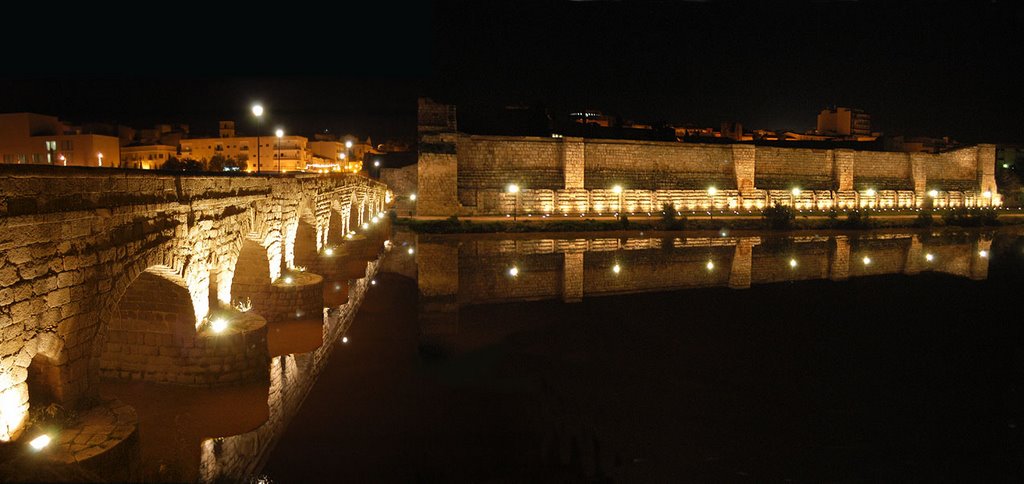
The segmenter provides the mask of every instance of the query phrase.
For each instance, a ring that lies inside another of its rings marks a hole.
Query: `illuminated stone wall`
[[[164,267],[183,281],[192,304],[192,324],[199,329],[210,310],[233,303],[232,282],[244,240],[253,241],[262,253],[256,260],[264,265],[268,284],[281,275],[282,267],[292,267],[298,217],[305,211],[316,226],[315,238],[326,238],[333,205],[359,203],[350,210],[384,208],[386,186],[357,175],[267,177],[186,175],[78,168],[0,165],[0,356],[0,439],[12,439],[21,431],[30,399],[26,384],[27,370],[37,353],[46,353],[56,367],[58,388],[49,390],[71,406],[96,393],[100,369],[100,356],[117,305],[131,283],[150,267]]]
[[[660,211],[663,203],[672,203],[677,210],[726,209],[755,209],[775,203],[803,208],[918,207],[933,204],[929,192],[936,189],[935,206],[984,206],[1001,203],[994,181],[995,145],[980,145],[940,154],[883,152],[755,146],[750,144],[713,144],[512,136],[486,136],[458,133],[455,129],[453,108],[446,112],[443,105],[421,99],[420,154],[418,166],[418,214],[441,216],[459,215],[552,214],[591,215],[622,210],[628,212]],[[441,119],[421,114],[442,111],[451,115],[450,122],[423,125],[425,119]],[[522,189],[518,196],[506,193],[507,185],[515,183]],[[616,184],[625,190],[621,197],[610,192]],[[794,197],[790,193],[797,187],[802,193]],[[708,188],[715,187],[715,196],[710,195]]]

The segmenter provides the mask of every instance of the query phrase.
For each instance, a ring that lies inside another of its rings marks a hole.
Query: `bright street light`
[[[257,120],[257,144],[256,148],[257,154],[257,174],[261,173],[261,144],[260,135],[261,119],[264,112],[264,108],[259,103],[253,105],[251,109],[253,114]]]
[[[616,185],[612,187],[612,192],[616,194],[618,194],[622,193],[623,189],[621,185]]]
[[[350,148],[354,145],[353,144],[351,140],[347,140],[345,143],[346,148]]]
[[[259,104],[254,104],[251,109],[253,114],[258,117],[262,116],[264,111],[263,107]]]
[[[415,201],[416,199],[416,194],[415,193],[411,194],[410,197],[409,197],[411,201]]]
[[[799,196],[801,193],[801,189],[797,187],[796,187],[792,189],[791,192],[793,196]]]
[[[866,195],[870,197],[874,197],[876,195],[876,191],[873,189],[869,189],[866,191]]]

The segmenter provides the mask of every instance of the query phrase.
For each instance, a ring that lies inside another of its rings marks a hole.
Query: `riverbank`
[[[484,233],[573,232],[599,232],[629,230],[675,231],[728,230],[757,230],[850,229],[952,227],[974,227],[1024,224],[1024,211],[1017,209],[961,209],[928,211],[908,210],[872,210],[828,212],[824,211],[794,211],[770,217],[763,216],[760,212],[723,212],[712,214],[701,212],[668,217],[661,214],[642,213],[624,216],[621,220],[613,216],[600,216],[590,217],[547,215],[518,217],[517,221],[509,217],[492,216],[459,218],[423,217],[399,217],[392,213],[394,224],[419,233],[432,234]]]

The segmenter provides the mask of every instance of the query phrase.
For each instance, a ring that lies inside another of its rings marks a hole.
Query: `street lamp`
[[[612,192],[616,194],[618,199],[618,217],[621,221],[621,217],[624,210],[623,207],[623,189],[621,185],[614,185],[612,188]]]
[[[710,218],[713,221],[713,211],[715,207],[715,196],[717,192],[717,187],[712,186],[707,189],[708,194],[711,198],[711,210],[709,210]]]
[[[261,162],[260,135],[261,119],[264,112],[264,108],[259,103],[253,105],[251,109],[253,114],[257,120],[257,173],[259,174],[261,170]]]
[[[373,165],[375,168],[374,173],[375,171],[375,177],[379,179],[380,173],[380,169],[379,171],[380,166],[380,162],[379,160],[375,160]]]
[[[278,150],[277,151],[277,157],[279,173],[281,173],[281,142],[284,135],[283,129],[278,128],[275,133],[278,141],[277,146]]]
[[[517,221],[518,199],[518,194],[520,190],[519,186],[516,184],[509,184],[507,188],[507,192],[514,194],[515,199],[514,200],[514,210],[513,219],[515,223]]]

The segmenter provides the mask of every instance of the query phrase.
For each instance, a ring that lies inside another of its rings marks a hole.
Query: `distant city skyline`
[[[512,104],[543,106],[559,114],[590,108],[640,121],[686,122],[709,127],[730,120],[751,128],[807,130],[815,126],[815,114],[828,105],[856,107],[871,114],[873,128],[888,134],[955,138],[965,142],[1024,142],[1015,108],[1024,102],[1014,71],[1024,58],[1016,34],[1024,30],[1024,9],[1017,4],[888,6],[838,2],[813,2],[776,7],[743,7],[730,4],[622,2],[487,3],[437,1],[432,6],[381,12],[363,11],[356,17],[383,19],[381,24],[349,36],[351,44],[338,51],[312,49],[324,38],[282,38],[255,51],[233,48],[230,63],[201,39],[180,39],[179,50],[190,52],[186,68],[163,72],[136,60],[145,58],[143,46],[122,45],[121,54],[79,64],[70,59],[59,71],[27,47],[0,69],[0,112],[27,111],[58,116],[73,122],[103,122],[145,127],[155,123],[189,123],[197,132],[214,131],[218,120],[237,120],[240,131],[250,130],[248,106],[257,99],[267,105],[267,122],[305,136],[322,130],[385,139],[414,140],[416,97],[426,96],[457,105],[467,116]]]

